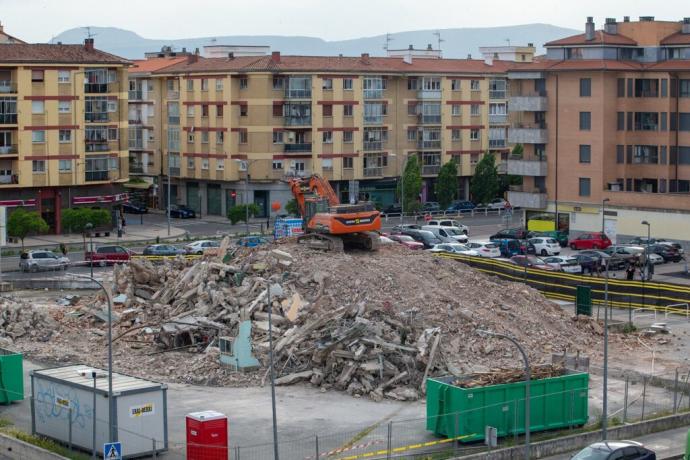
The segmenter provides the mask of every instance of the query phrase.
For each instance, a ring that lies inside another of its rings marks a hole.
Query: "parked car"
[[[599,264],[599,260],[595,257],[581,253],[571,255],[580,265],[582,270],[581,270],[583,274],[591,273],[595,272],[597,268],[597,264]]]
[[[512,262],[522,267],[535,268],[541,269],[549,271],[556,271],[557,269],[553,267],[548,264],[542,259],[538,257],[531,255],[517,255],[510,258]]]
[[[501,256],[500,250],[498,246],[495,242],[482,241],[478,242],[470,242],[465,245],[469,248],[476,251],[480,257],[493,258],[497,258]]]
[[[667,245],[674,247],[679,253],[682,256],[684,256],[684,249],[680,243],[671,242],[667,241],[663,241],[657,240],[656,244]]]
[[[185,245],[184,249],[187,254],[191,254],[202,255],[206,250],[220,247],[220,242],[212,240],[201,240]]]
[[[494,199],[488,203],[481,204],[478,206],[479,208],[498,209],[504,209],[508,204],[508,202],[502,198],[496,198]]]
[[[32,250],[21,253],[19,261],[19,267],[21,271],[27,271],[36,272],[42,270],[66,270],[68,267],[70,262],[69,258],[55,254],[51,251],[45,250]]]
[[[430,249],[437,244],[441,244],[445,242],[431,232],[430,231],[422,230],[408,229],[403,231],[403,234],[411,236],[414,240],[423,244],[425,249]]]
[[[465,255],[472,256],[478,256],[479,254],[477,251],[469,248],[466,245],[458,243],[444,243],[442,244],[438,244],[429,250],[432,252],[445,252]]]
[[[428,202],[424,203],[422,208],[423,212],[436,212],[440,211],[440,206],[438,202]]]
[[[477,207],[473,202],[464,200],[465,201],[457,201],[450,205],[446,210],[448,212],[455,212],[468,211]]]
[[[420,250],[424,249],[424,244],[417,241],[415,239],[408,235],[392,234],[387,237],[400,244],[401,244],[409,249],[416,250]]]
[[[526,242],[523,242],[523,240],[513,239],[495,239],[491,241],[497,245],[502,256],[506,258],[509,258],[516,255],[524,255],[528,253],[528,248]]]
[[[449,238],[454,240],[460,243],[466,243],[468,239],[467,235],[457,227],[451,227],[431,225],[422,226],[422,230],[430,231],[440,238]]]
[[[173,218],[179,218],[183,219],[188,218],[195,218],[196,216],[195,211],[191,208],[187,206],[183,205],[171,205],[170,210],[170,216]]]
[[[399,214],[402,212],[402,208],[400,204],[391,204],[385,207],[382,211],[383,214]]]
[[[645,248],[638,246],[634,246],[612,245],[605,249],[604,252],[609,255],[618,258],[623,259],[627,263],[633,260],[642,256],[645,252]]]
[[[154,244],[146,247],[143,252],[143,255],[160,256],[173,256],[185,254],[184,250],[171,245],[165,244]]]
[[[640,237],[636,237],[634,238],[627,243],[631,245],[641,246],[645,246],[648,244],[655,244],[665,242],[669,242],[665,239],[661,238],[654,238]]]
[[[561,247],[568,247],[568,236],[567,232],[559,231],[529,231],[527,235],[528,238],[541,237],[549,237],[557,240]]]
[[[522,228],[514,228],[508,229],[501,230],[494,234],[490,236],[490,240],[501,239],[527,239],[527,231]]]
[[[570,240],[569,245],[572,250],[592,249],[605,249],[612,244],[611,240],[602,232],[595,232],[591,233],[584,233],[575,238]]]
[[[239,239],[236,243],[237,245],[247,247],[255,247],[263,244],[267,244],[269,242],[266,238],[258,236],[247,236]]]
[[[469,235],[469,227],[468,227],[457,220],[449,219],[431,219],[425,224],[429,226],[453,227],[457,228],[461,231],[466,235]]]
[[[584,250],[579,253],[585,255],[586,255],[595,259],[600,266],[602,259],[608,260],[609,270],[619,270],[625,268],[627,264],[626,260],[622,258],[608,254],[602,250]],[[606,263],[605,261],[604,267]]]
[[[549,265],[557,269],[566,273],[571,273],[578,274],[582,273],[582,267],[576,258],[568,256],[553,256],[549,257],[545,257],[543,260]]]
[[[679,262],[683,257],[676,248],[670,245],[664,244],[655,244],[648,246],[648,252],[656,254],[663,258],[665,262]]]
[[[380,234],[379,239],[380,244],[385,245],[393,244],[397,243],[385,235],[381,235]]]
[[[574,455],[571,460],[612,460],[616,459],[621,460],[656,460],[656,456],[655,452],[646,448],[640,443],[633,441],[605,441],[594,443]]]
[[[144,214],[148,212],[148,209],[145,204],[138,202],[133,201],[122,204],[122,208],[125,213],[140,214]]]
[[[410,229],[415,230],[421,230],[421,226],[416,224],[399,224],[392,227],[392,232],[400,234],[402,231]]]
[[[94,251],[86,251],[83,259],[88,262],[92,262],[102,267],[109,264],[120,263],[124,263],[130,261],[132,255],[134,255],[134,252],[128,249],[118,245],[112,245],[108,246],[100,246]]]
[[[559,255],[561,250],[560,244],[556,240],[552,238],[544,237],[538,237],[534,238],[529,238],[529,243],[533,245],[535,249],[535,253],[543,256],[552,255]]]
[[[664,258],[660,255],[652,252],[648,254],[649,261],[654,265],[657,265],[662,264],[665,262]]]

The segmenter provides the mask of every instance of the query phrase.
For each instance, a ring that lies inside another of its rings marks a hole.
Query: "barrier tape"
[[[385,442],[384,440],[380,439],[374,440],[369,442],[347,447],[340,448],[331,450],[327,452],[319,453],[319,457],[327,457],[346,452],[353,450],[361,449]],[[311,456],[309,457],[305,457],[304,460],[314,460],[317,456]]]
[[[134,259],[145,259],[155,261],[165,260],[169,259],[173,259],[179,257],[189,260],[197,259],[203,257],[203,255],[191,254],[181,254],[179,255],[170,256],[152,255],[132,255],[131,258]]]
[[[458,436],[439,440],[413,444],[394,448],[381,450],[339,458],[339,460],[354,460],[379,456],[399,453],[422,448],[429,447],[436,445],[440,445],[475,436],[474,434]]]

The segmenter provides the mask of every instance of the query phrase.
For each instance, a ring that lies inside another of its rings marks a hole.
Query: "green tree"
[[[497,196],[500,190],[500,181],[495,162],[495,156],[487,152],[479,162],[477,163],[474,176],[473,176],[470,189],[474,200],[477,204],[484,204],[488,203]]]
[[[21,240],[22,249],[24,249],[24,238],[30,234],[38,234],[48,231],[49,227],[45,221],[37,211],[28,211],[22,208],[18,208],[11,213],[7,221],[7,232],[10,236],[18,238]]]
[[[398,196],[400,197],[404,212],[417,212],[421,207],[419,198],[422,188],[422,183],[421,170],[417,156],[410,156],[407,160],[402,179],[402,183],[399,183],[397,189]]]
[[[457,176],[458,172],[456,160],[453,159],[442,166],[439,172],[436,185],[436,195],[441,209],[446,210],[457,196],[458,184]]]
[[[231,224],[234,225],[240,221],[245,222],[247,221],[247,214],[250,218],[260,214],[260,207],[255,203],[251,203],[247,205],[244,204],[231,207],[228,213],[228,217],[231,221]]]
[[[95,230],[95,228],[110,226],[112,220],[110,212],[104,209],[78,208],[71,208],[67,209],[63,209],[61,213],[62,215],[61,220],[63,229],[68,233],[78,233],[82,234],[84,247],[86,248],[86,228],[87,224],[91,224]]]
[[[290,215],[294,216],[298,216],[301,214],[300,213],[296,199],[293,198],[285,204],[285,211]]]
[[[516,144],[513,148],[511,152],[511,155],[515,157],[522,157],[524,152],[524,149],[522,144]]]

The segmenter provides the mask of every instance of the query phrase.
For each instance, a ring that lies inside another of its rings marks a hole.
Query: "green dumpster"
[[[23,355],[6,349],[0,348],[0,404],[8,404],[14,401],[22,401],[24,397],[23,366]]]
[[[525,432],[525,382],[519,382],[471,388],[463,388],[452,385],[452,382],[464,377],[449,377],[427,379],[427,429],[440,436],[457,439],[463,442],[483,440],[486,426],[497,427],[498,436],[506,436]],[[561,376],[530,381],[530,418],[531,432],[584,425],[588,419],[588,373],[569,373]]]

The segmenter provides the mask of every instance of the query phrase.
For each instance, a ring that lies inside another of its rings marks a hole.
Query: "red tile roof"
[[[188,58],[183,56],[181,57],[174,57],[152,58],[140,60],[133,60],[134,65],[128,69],[129,73],[147,73],[157,71],[184,61]]]
[[[546,47],[555,46],[586,45],[606,44],[613,45],[637,45],[637,42],[626,36],[618,34],[611,34],[600,30],[595,32],[594,40],[587,40],[584,33],[552,41],[545,44]]]
[[[95,49],[91,50],[87,50],[84,45],[78,44],[4,44],[0,45],[0,63],[42,63],[49,64],[54,63],[59,64],[63,63],[78,64],[118,64],[127,65],[131,62],[121,57]]]
[[[662,45],[690,45],[690,34],[685,34],[681,32],[677,32],[670,35],[661,40],[660,43]]]
[[[581,70],[644,70],[643,64],[633,61],[605,60],[542,60],[529,63],[516,63],[511,66],[510,71],[558,71]]]

